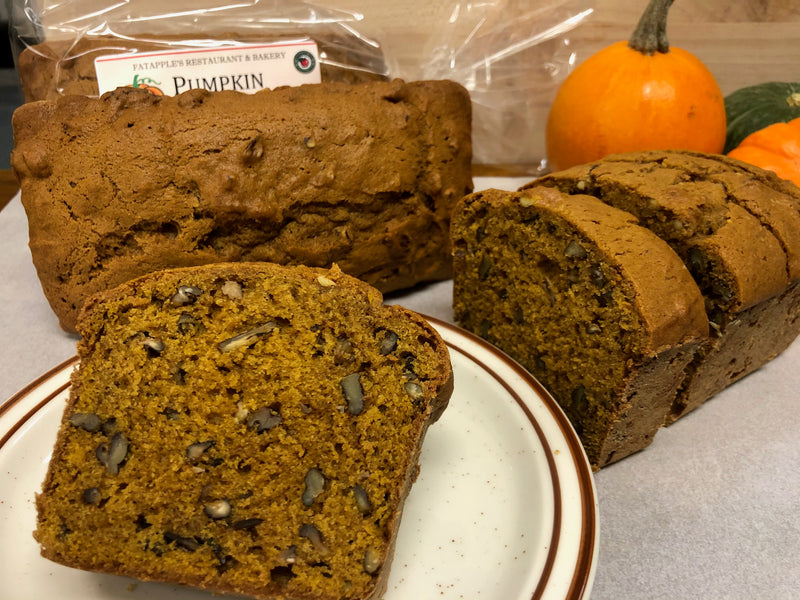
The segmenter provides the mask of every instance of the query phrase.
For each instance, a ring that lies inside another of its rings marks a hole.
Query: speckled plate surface
[[[421,457],[421,473],[407,501],[385,600],[419,598],[505,600],[542,599],[555,600],[588,598],[596,567],[599,529],[596,495],[591,471],[580,444],[562,412],[538,383],[514,362],[484,342],[451,325],[431,319],[449,346],[455,374],[455,392],[441,420],[429,429]],[[0,596],[5,600],[56,598],[63,600],[127,599],[211,599],[211,593],[70,569],[41,558],[31,533],[35,527],[34,494],[40,489],[68,391],[70,374],[77,362],[76,358],[51,370],[0,406]]]

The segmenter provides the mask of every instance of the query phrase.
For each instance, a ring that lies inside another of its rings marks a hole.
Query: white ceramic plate
[[[417,598],[507,600],[588,598],[597,560],[598,522],[596,496],[591,471],[579,442],[560,409],[533,378],[517,364],[481,340],[449,324],[431,319],[449,346],[455,374],[455,392],[441,420],[429,429],[420,460],[421,472],[406,505],[385,600]],[[5,600],[56,598],[60,600],[126,599],[209,599],[214,597],[204,592],[69,569],[41,558],[31,534],[35,527],[34,497],[44,477],[69,386],[69,375],[77,362],[75,358],[45,374],[0,407],[0,596]]]

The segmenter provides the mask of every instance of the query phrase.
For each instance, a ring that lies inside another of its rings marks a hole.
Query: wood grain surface
[[[475,45],[481,30],[493,19],[511,24],[535,9],[544,21],[560,11],[575,12],[582,7],[591,7],[592,13],[559,39],[543,43],[538,50],[529,50],[504,61],[507,71],[517,70],[524,82],[503,80],[503,70],[496,67],[495,91],[491,93],[471,88],[475,113],[473,133],[477,162],[525,164],[529,172],[536,173],[544,154],[544,123],[558,85],[570,68],[612,42],[629,38],[648,0],[510,0],[498,0],[480,3],[412,1],[386,3],[382,0],[317,0],[324,5],[359,10],[364,14],[364,28],[369,32],[372,27],[388,52],[397,62],[401,77],[419,78],[418,65],[430,59],[430,52],[447,37]],[[740,2],[717,0],[676,0],[671,8],[667,31],[671,44],[693,53],[704,62],[715,76],[724,95],[742,87],[769,81],[800,81],[800,3],[796,0],[751,0]],[[465,15],[464,10],[469,4],[483,7],[482,20]],[[461,21],[464,31],[453,31]],[[471,78],[459,79],[469,87]]]
[[[676,0],[670,11],[668,33],[671,43],[695,54],[710,67],[725,94],[745,85],[770,80],[800,80],[800,3],[796,0],[748,0],[744,1],[716,0]],[[397,58],[402,70],[413,72],[413,66],[427,59],[424,53],[432,44],[431,39],[446,28],[448,20],[459,18],[472,25],[463,15],[464,2],[431,2],[427,0],[410,0],[388,3],[383,0],[318,0],[316,4],[362,12],[364,16],[364,28],[369,32],[374,31]],[[508,20],[531,9],[534,4],[545,19],[548,5],[556,8],[586,6],[593,8],[593,14],[571,34],[578,61],[614,41],[628,39],[648,0],[548,0],[532,3],[528,0],[496,0],[479,4],[495,6],[494,10]]]
[[[464,27],[457,35],[467,36],[482,21],[493,19],[510,22],[534,11],[545,21],[552,14],[584,7],[593,9],[593,14],[571,33],[578,61],[610,42],[628,38],[648,0],[492,0],[476,3],[447,0],[435,2],[428,0],[315,0],[314,5],[358,13],[364,17],[357,29],[375,37],[398,62],[400,74],[414,74],[414,67],[430,57],[426,54],[443,34]],[[670,11],[668,32],[671,43],[694,53],[708,64],[716,76],[724,92],[767,78],[786,80],[800,78],[800,2],[796,0],[676,0]],[[99,0],[65,3],[58,0],[44,0],[39,3],[42,23],[49,36],[63,36],[65,30],[52,20],[71,18],[108,8],[108,2]],[[220,4],[219,0],[176,0],[169,5],[169,12],[177,13],[179,8],[196,9]],[[135,16],[135,11],[156,10],[163,5],[163,0],[137,0],[136,4],[125,8],[126,13]],[[158,21],[149,21],[146,26],[151,29],[158,26]]]

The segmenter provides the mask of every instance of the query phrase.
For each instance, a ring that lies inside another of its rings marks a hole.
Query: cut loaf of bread
[[[333,600],[379,598],[386,583],[403,504],[418,471],[418,457],[425,432],[446,407],[454,384],[447,348],[435,330],[419,316],[398,306],[385,306],[377,290],[337,270],[244,263],[212,265],[149,274],[91,298],[79,319],[79,363],[41,494],[37,495],[38,523],[35,536],[45,557],[72,567],[261,598]]]
[[[653,151],[617,155],[540,178],[526,187],[552,186],[570,194],[588,194],[636,216],[638,223],[652,230],[681,256],[703,292],[712,335],[696,355],[668,420],[673,422],[740,378],[757,369],[786,348],[800,332],[800,189],[771,173],[722,156],[676,151]]]
[[[656,235],[637,224],[634,217],[588,196],[566,194],[544,187],[515,192],[490,190],[466,196],[455,209],[451,231],[454,255],[454,315],[459,323],[508,353],[536,376],[565,410],[581,439],[591,464],[597,469],[648,446],[665,419],[699,343],[709,334],[701,293],[680,258]]]
[[[471,189],[470,99],[463,86],[445,81],[403,83],[397,80],[362,84],[327,83],[253,93],[190,91],[174,97],[158,97],[141,90],[121,88],[97,98],[66,96],[54,102],[32,102],[18,108],[13,117],[15,143],[12,158],[29,224],[31,254],[45,293],[63,328],[71,332],[85,297],[151,271],[220,262],[257,261],[325,267],[334,264],[385,292],[451,276],[448,223],[453,204]]]

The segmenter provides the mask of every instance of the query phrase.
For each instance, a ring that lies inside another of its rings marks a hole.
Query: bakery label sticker
[[[316,42],[307,40],[292,42],[208,48],[189,48],[141,53],[110,55],[96,58],[94,62],[100,94],[122,87],[131,87],[145,90],[156,95],[176,95],[191,89],[205,89],[211,91],[232,90],[247,93],[254,93],[262,89],[322,82]]]

